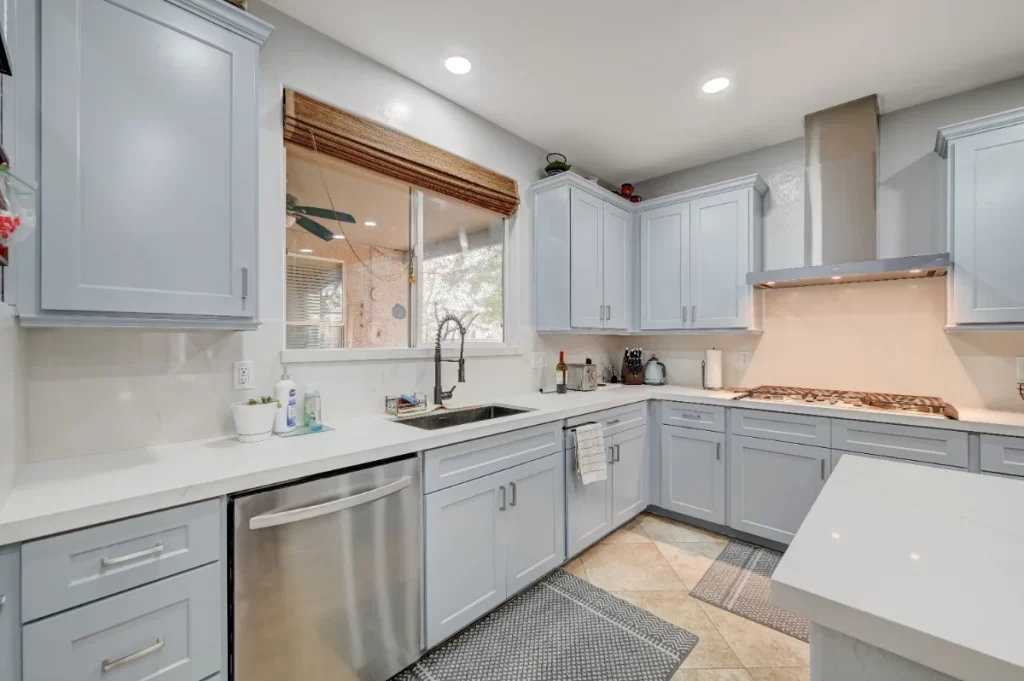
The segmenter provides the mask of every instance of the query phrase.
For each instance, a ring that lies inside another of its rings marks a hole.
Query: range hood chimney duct
[[[883,259],[877,259],[877,231],[876,218],[878,127],[878,97],[873,95],[805,116],[805,166],[804,267],[747,274],[747,283],[763,288],[776,288],[944,275],[949,265],[948,253]]]

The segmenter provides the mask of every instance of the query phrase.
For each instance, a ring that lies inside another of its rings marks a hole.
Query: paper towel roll
[[[705,389],[721,389],[723,386],[723,355],[722,351],[712,349],[706,351],[704,374],[705,380],[704,385]]]

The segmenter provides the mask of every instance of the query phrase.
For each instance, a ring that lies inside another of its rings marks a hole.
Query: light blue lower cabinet
[[[831,451],[825,448],[739,436],[733,436],[729,445],[729,526],[734,529],[786,544],[790,543],[824,485],[831,470]]]
[[[565,556],[564,491],[565,487],[561,456],[556,454],[505,471],[509,486],[506,567],[507,595],[512,596],[563,563]]]
[[[612,480],[610,475],[604,480],[585,485],[576,473],[575,448],[565,450],[567,551],[567,556],[572,557],[580,553],[610,532],[612,528],[612,510],[610,502]],[[606,446],[606,460],[610,459],[610,447]]]
[[[516,592],[557,567],[564,561],[564,482],[561,453],[552,455],[426,495],[425,500],[425,538],[426,640],[428,648],[435,646],[496,607]]]
[[[25,625],[23,629],[23,681],[90,681],[110,678],[119,681],[201,681],[221,672],[222,594],[219,564],[212,564]]]
[[[613,449],[611,470],[612,490],[612,528],[621,526],[642,512],[647,507],[646,452],[646,428],[635,428],[618,434],[611,439]]]
[[[722,525],[726,523],[726,472],[725,435],[721,433],[666,425],[661,428],[661,508],[691,517]]]
[[[20,583],[20,554],[18,546],[0,548],[0,678],[4,681],[16,681],[21,678],[21,646]]]

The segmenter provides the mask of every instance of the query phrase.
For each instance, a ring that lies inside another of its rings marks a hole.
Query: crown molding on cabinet
[[[587,180],[575,173],[569,171],[531,183],[531,190],[535,194],[564,185],[569,185],[619,207],[632,214],[684,201],[689,201],[716,194],[741,189],[752,188],[762,197],[768,190],[768,186],[762,178],[756,174],[739,177],[723,182],[675,193],[639,203],[633,203],[606,189]]]
[[[585,179],[581,176],[571,171],[567,171],[535,182],[530,185],[531,190],[534,194],[564,185],[569,185],[588,193],[595,197],[608,202],[628,212],[634,212],[637,205],[613,192]]]
[[[1024,107],[945,126],[937,131],[935,150],[943,159],[947,158],[949,142],[964,137],[1017,124],[1024,123]]]
[[[166,0],[176,5],[228,30],[240,35],[262,46],[274,30],[273,26],[252,14],[242,10],[222,0]]]

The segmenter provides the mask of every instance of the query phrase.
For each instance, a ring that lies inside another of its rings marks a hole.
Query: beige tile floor
[[[645,513],[565,565],[566,570],[698,636],[700,640],[671,681],[809,681],[809,646],[805,643],[693,598],[689,594],[728,542],[728,538],[694,527]]]

